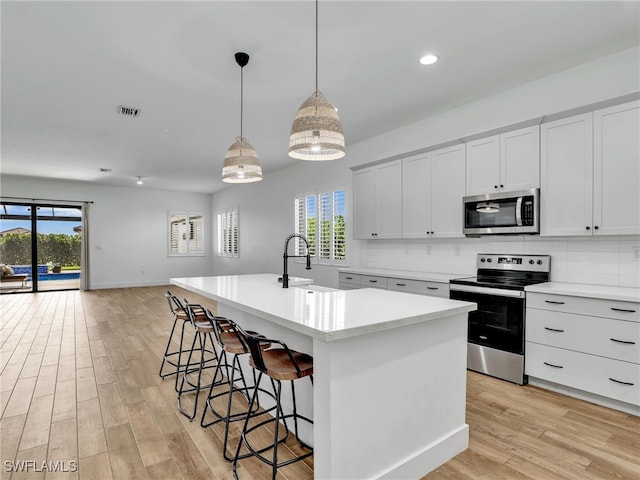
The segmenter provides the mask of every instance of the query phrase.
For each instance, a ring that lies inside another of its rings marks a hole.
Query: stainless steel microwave
[[[463,197],[464,233],[471,236],[482,235],[511,234],[538,234],[540,230],[539,225],[539,188],[526,190],[495,193]]]

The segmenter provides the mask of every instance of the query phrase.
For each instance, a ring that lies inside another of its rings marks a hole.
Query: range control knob
[[[534,264],[534,260],[532,259],[530,259],[529,262],[529,264]]]
[[[485,263],[486,259],[485,261],[485,258],[482,258],[480,259],[481,263]]]
[[[538,265],[542,265],[543,262],[540,258],[537,262]]]
[[[490,259],[489,257],[487,260],[488,263],[491,263],[492,261],[491,257]]]

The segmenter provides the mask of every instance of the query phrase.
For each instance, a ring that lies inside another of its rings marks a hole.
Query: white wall
[[[256,184],[232,186],[212,196],[212,211],[236,206],[240,207],[240,231],[241,251],[239,259],[213,259],[215,274],[247,273],[254,271],[281,272],[283,240],[293,229],[293,200],[294,194],[323,187],[351,183],[351,167],[425,148],[452,140],[640,91],[640,48],[634,47],[490,97],[475,101],[416,123],[357,144],[349,145],[345,159],[332,162],[304,162],[265,176],[264,180]],[[530,253],[547,253],[553,255],[553,279],[558,281],[583,282],[617,285],[640,286],[638,262],[633,259],[632,248],[640,245],[638,236],[590,238],[495,237],[477,239],[394,241],[349,241],[350,266],[357,266],[450,273],[473,274],[475,267],[475,254],[481,252]],[[291,273],[309,276],[322,285],[337,286],[337,273],[334,267],[316,266],[308,273],[296,266]]]
[[[3,199],[14,196],[19,197],[52,199],[95,202],[90,206],[90,289],[153,285],[167,285],[170,277],[211,275],[211,238],[207,238],[206,257],[169,257],[167,244],[168,212],[172,210],[190,210],[204,213],[207,233],[211,231],[210,195],[172,192],[147,189],[143,186],[132,188],[119,188],[80,182],[2,175],[0,190]]]

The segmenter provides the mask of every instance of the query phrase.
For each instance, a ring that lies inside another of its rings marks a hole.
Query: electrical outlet
[[[460,256],[460,247],[459,245],[455,245],[454,248],[454,256]]]
[[[427,245],[426,249],[426,253],[427,255],[431,255],[432,249],[433,248],[429,245]]]
[[[632,257],[635,262],[636,262],[640,261],[640,246],[632,246]]]

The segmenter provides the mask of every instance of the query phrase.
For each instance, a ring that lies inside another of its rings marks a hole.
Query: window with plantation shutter
[[[205,240],[204,235],[204,217],[202,213],[198,212],[169,212],[169,256],[202,256],[205,254],[204,245]]]
[[[320,263],[346,263],[346,220],[345,216],[346,204],[346,192],[344,188],[316,193],[308,193],[297,195],[294,201],[294,231],[305,236],[309,242],[312,258]],[[303,242],[299,240],[296,243],[296,255],[306,254]]]
[[[239,216],[237,208],[228,210],[219,211],[217,215],[217,246],[216,250],[218,256],[235,258],[239,258]]]

